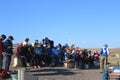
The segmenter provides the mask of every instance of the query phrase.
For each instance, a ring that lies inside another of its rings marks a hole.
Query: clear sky
[[[30,38],[30,42],[34,42],[37,38],[40,42],[44,37],[48,37],[52,40],[54,40],[55,44],[61,43],[63,45],[66,43],[70,44],[68,45],[74,44],[77,46],[85,48],[98,48],[102,47],[104,43],[106,43],[112,48],[116,48],[120,47],[120,36],[119,38],[120,32],[120,0],[0,0],[0,34],[13,35],[15,40],[13,42],[15,43],[24,41],[26,37]]]

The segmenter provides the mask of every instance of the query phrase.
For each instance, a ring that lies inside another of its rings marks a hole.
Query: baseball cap
[[[14,40],[13,36],[9,36],[10,39]]]

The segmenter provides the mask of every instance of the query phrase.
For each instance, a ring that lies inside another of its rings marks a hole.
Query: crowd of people
[[[26,38],[24,42],[21,42],[19,43],[15,52],[15,56],[17,56],[18,60],[19,61],[17,66],[20,67],[31,66],[36,69],[37,68],[39,68],[47,66],[54,66],[63,65],[63,61],[68,60],[74,61],[77,68],[85,68],[85,65],[89,66],[90,68],[94,67],[94,62],[95,60],[99,61],[99,54],[96,50],[93,54],[92,51],[85,49],[81,49],[78,47],[73,46],[75,45],[68,46],[67,44],[63,46],[60,44],[59,44],[56,46],[54,46],[54,41],[50,40],[50,39],[46,37],[41,41],[43,42],[39,42],[39,40],[35,40],[35,42],[30,44],[29,42],[29,38]]]
[[[75,45],[70,45],[72,46],[66,45],[68,44],[64,45],[59,44],[56,46],[54,46],[54,41],[49,39],[50,38],[45,37],[41,42],[39,40],[35,40],[35,42],[33,43],[29,43],[30,38],[26,38],[23,42],[18,43],[16,48],[15,48],[13,52],[13,45],[12,40],[14,40],[13,36],[9,36],[6,40],[6,35],[1,35],[0,38],[0,67],[2,70],[3,64],[3,54],[5,57],[5,68],[9,73],[9,67],[11,62],[11,58],[13,54],[15,58],[16,56],[18,60],[17,66],[15,67],[23,67],[32,66],[34,69],[49,66],[54,66],[63,65],[63,61],[68,60],[74,61],[75,63],[76,68],[83,68],[81,69],[88,67],[86,68],[90,68],[94,67],[94,61],[99,61],[99,55],[98,51],[92,52],[91,50],[83,49],[78,48],[80,47],[75,47]]]

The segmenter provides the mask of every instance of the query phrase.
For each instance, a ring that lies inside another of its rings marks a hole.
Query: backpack
[[[0,79],[7,77],[8,73],[7,74],[7,70],[3,69],[1,69],[0,72]]]
[[[108,80],[109,74],[108,70],[104,70],[102,74],[102,80]]]

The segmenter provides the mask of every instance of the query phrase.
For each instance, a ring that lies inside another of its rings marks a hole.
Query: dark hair
[[[38,42],[40,41],[36,40],[34,40]]]
[[[1,37],[5,39],[6,39],[6,35],[2,34]]]
[[[26,38],[25,41],[29,41],[29,38]]]

